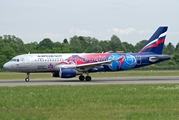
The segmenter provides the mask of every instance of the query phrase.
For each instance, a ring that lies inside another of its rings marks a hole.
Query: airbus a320
[[[127,70],[141,67],[146,66],[152,64],[154,64],[171,59],[170,55],[162,54],[162,52],[166,36],[166,34],[168,27],[164,26],[165,27],[159,27],[156,31],[151,37],[140,51],[136,53],[82,53],[78,54],[76,53],[64,54],[60,53],[50,54],[25,54],[16,56],[6,63],[3,66],[5,70],[16,72],[23,72],[27,74],[27,76],[25,79],[26,82],[29,82],[30,78],[29,80],[30,73],[41,72],[51,72],[53,77],[68,78],[77,77],[75,76],[79,75],[79,80],[82,81],[91,81],[92,79],[90,75],[89,74],[93,72],[97,72],[110,71],[114,72],[116,71]]]

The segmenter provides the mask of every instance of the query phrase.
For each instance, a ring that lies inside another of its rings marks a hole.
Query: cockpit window
[[[16,61],[16,59],[11,59],[11,61]]]
[[[11,59],[11,61],[15,62],[19,62],[19,59]]]

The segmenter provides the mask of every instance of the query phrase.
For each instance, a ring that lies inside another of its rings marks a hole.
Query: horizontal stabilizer
[[[154,62],[158,61],[159,60],[170,58],[172,57],[168,55],[164,55],[166,56],[154,56],[149,58],[149,61]]]

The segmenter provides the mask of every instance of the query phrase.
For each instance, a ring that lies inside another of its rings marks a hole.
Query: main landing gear
[[[85,78],[82,74],[81,76],[80,74],[79,79],[81,81],[87,80],[85,81],[91,81],[92,77],[91,79],[91,76],[87,75]]]
[[[25,79],[26,82],[29,82],[30,78],[29,80],[30,73],[28,71],[27,76]]]

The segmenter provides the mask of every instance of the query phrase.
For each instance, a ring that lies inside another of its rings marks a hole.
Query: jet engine
[[[69,78],[71,78],[76,76],[77,74],[76,69],[74,68],[60,68],[59,72],[53,72],[52,75],[54,77]]]

